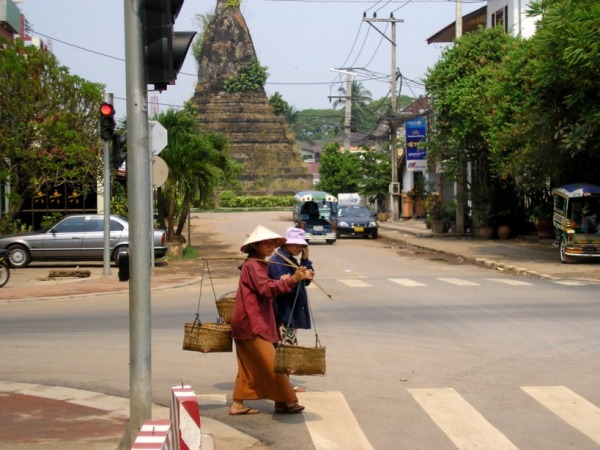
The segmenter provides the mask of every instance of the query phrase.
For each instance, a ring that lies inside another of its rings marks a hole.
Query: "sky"
[[[242,0],[241,10],[249,29],[259,61],[268,68],[269,75],[265,88],[268,96],[278,91],[287,103],[298,110],[332,108],[334,103],[327,97],[339,95],[338,88],[345,85],[346,75],[335,72],[331,68],[353,68],[358,82],[377,99],[389,95],[392,53],[391,26],[385,22],[373,23],[376,29],[363,20],[363,13],[370,19],[375,12],[377,17],[403,19],[396,26],[396,65],[405,79],[397,89],[399,94],[416,97],[424,94],[422,79],[439,58],[446,44],[427,45],[426,39],[455,20],[456,2],[447,0],[370,0]],[[68,67],[71,73],[105,85],[105,91],[114,94],[114,104],[118,118],[125,114],[126,104],[124,25],[124,0],[16,0],[32,31],[31,33],[48,43],[61,64]],[[163,93],[149,92],[148,100],[157,102],[161,110],[180,107],[192,97],[197,80],[197,67],[190,50],[174,86],[170,86]],[[175,24],[176,31],[197,31],[199,27],[196,17],[200,14],[209,14],[214,11],[216,0],[185,0]],[[464,15],[484,5],[484,1],[463,0],[462,9]]]

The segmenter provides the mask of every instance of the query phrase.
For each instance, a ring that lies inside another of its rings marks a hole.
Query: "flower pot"
[[[492,227],[483,225],[485,226],[480,227],[477,233],[478,236],[482,239],[491,239],[493,235],[494,231]]]
[[[388,213],[384,212],[380,212],[382,213],[378,213],[377,216],[378,221],[383,222],[387,221],[389,217]]]
[[[445,222],[442,220],[432,220],[431,223],[431,227],[432,233],[437,234],[441,234],[445,232]]]
[[[499,225],[496,231],[498,235],[499,239],[505,240],[509,238],[510,236],[511,231],[511,227],[507,225]]]
[[[536,227],[538,238],[543,239],[555,238],[554,231],[553,221],[552,217],[539,217],[536,221]]]

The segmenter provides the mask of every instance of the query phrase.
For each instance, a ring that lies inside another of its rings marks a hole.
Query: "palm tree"
[[[161,191],[161,196],[164,200],[164,206],[162,211],[166,211],[167,240],[173,240],[175,236],[181,236],[192,201],[197,194],[202,199],[206,199],[212,191],[223,173],[228,173],[230,161],[225,152],[227,145],[225,138],[219,135],[203,135],[198,133],[192,111],[187,109],[177,111],[171,109],[159,114],[155,119],[168,130],[168,146],[161,152],[161,156],[169,166],[169,175],[165,184]],[[175,230],[175,217],[179,219]]]
[[[351,88],[351,130],[355,131],[368,120],[369,113],[368,106],[371,101],[372,102],[372,93],[364,88],[361,82],[352,81]],[[341,110],[345,112],[346,100],[339,99],[334,102],[333,106],[335,110],[338,106],[342,106]],[[338,90],[340,97],[346,97],[346,89],[341,85]]]

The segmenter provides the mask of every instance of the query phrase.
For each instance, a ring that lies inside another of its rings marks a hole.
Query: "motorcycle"
[[[10,264],[8,258],[10,251],[8,250],[0,249],[0,287],[2,287],[9,281],[10,277]]]

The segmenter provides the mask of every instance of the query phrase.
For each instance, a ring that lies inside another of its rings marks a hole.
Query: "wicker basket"
[[[231,326],[227,324],[213,323],[201,323],[196,321],[192,323],[186,323],[184,333],[183,350],[197,351],[205,353],[210,352],[232,352],[232,343]]]
[[[235,292],[231,292],[222,296],[216,301],[216,305],[220,319],[227,324],[231,324],[232,313],[235,301]]]
[[[305,347],[290,345],[278,345],[276,348],[275,365],[275,373],[283,374],[304,375],[325,375],[326,372],[325,347]]]

